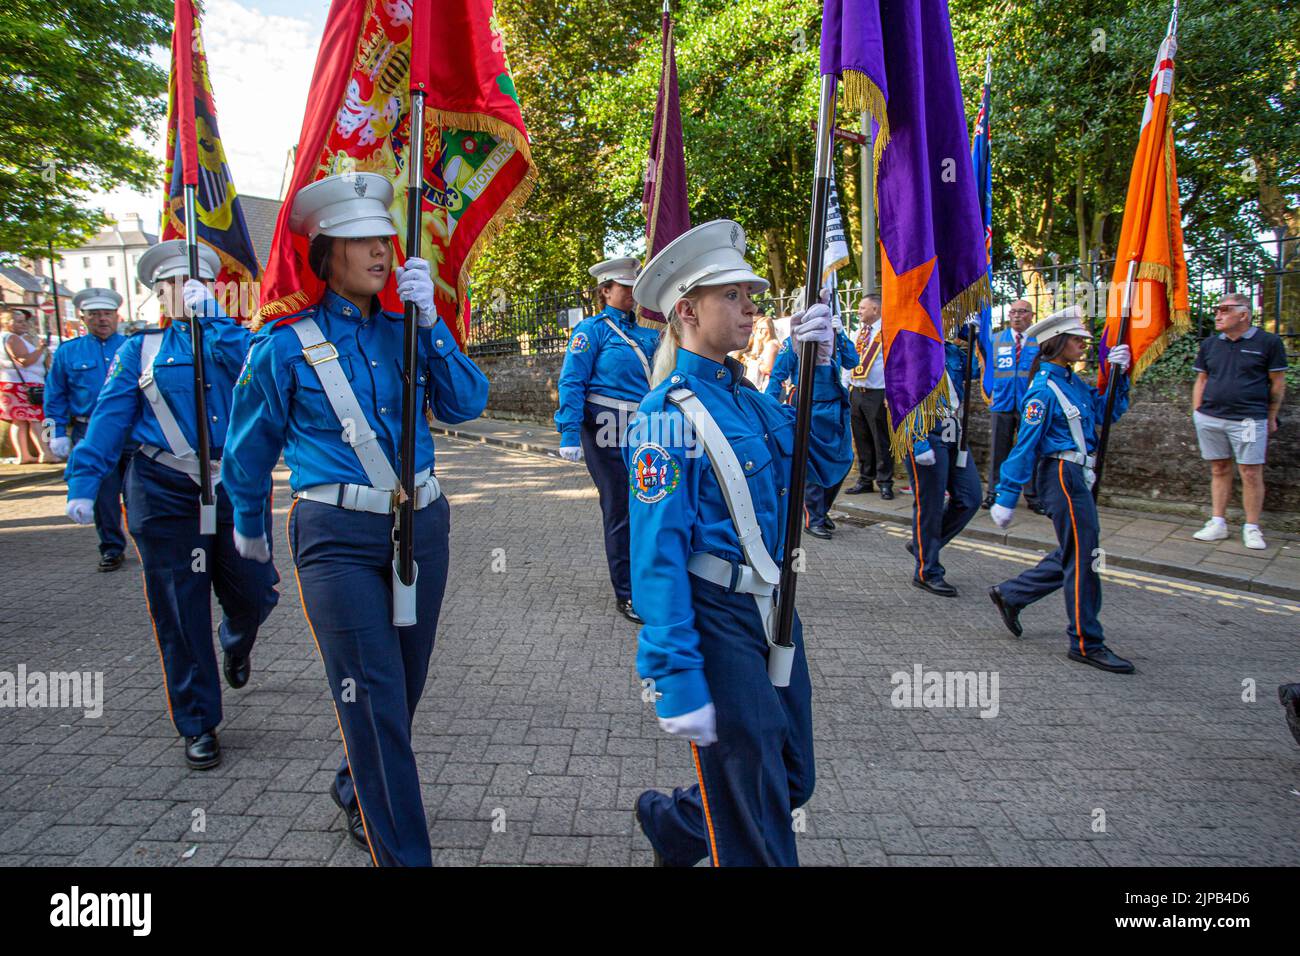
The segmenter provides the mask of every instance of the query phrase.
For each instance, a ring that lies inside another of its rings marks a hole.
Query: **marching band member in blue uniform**
[[[750,297],[768,287],[744,260],[745,238],[739,224],[723,219],[694,228],[673,241],[646,265],[633,289],[638,302],[670,318],[653,370],[654,387],[642,402],[628,434],[633,597],[646,620],[640,632],[637,666],[647,692],[652,692],[661,729],[690,741],[699,783],[668,795],[648,790],[637,799],[636,816],[660,863],[687,867],[707,857],[713,865],[798,865],[790,813],[810,798],[814,783],[810,682],[798,616],[793,627],[794,652],[769,651],[790,484],[794,410],[749,385],[742,365],[727,354],[746,345],[757,310]],[[795,338],[818,341],[821,363],[830,366],[833,335],[828,307],[818,305],[795,318]],[[784,673],[769,678],[769,657]]]
[[[990,589],[989,594],[1009,630],[1016,636],[1023,634],[1018,615],[1028,605],[1063,587],[1068,620],[1069,658],[1114,673],[1132,673],[1136,668],[1105,645],[1099,614],[1101,605],[1101,581],[1094,560],[1099,552],[1100,521],[1092,494],[1094,456],[1100,425],[1105,413],[1105,397],[1071,369],[1086,353],[1090,333],[1084,325],[1081,309],[1073,305],[1032,326],[1028,331],[1040,345],[1039,363],[1026,396],[1021,427],[1014,449],[1004,463],[991,515],[998,527],[1008,528],[1020,493],[1033,471],[1040,502],[1052,520],[1059,546],[1035,567]],[[1128,345],[1117,346],[1108,351],[1107,362],[1123,372],[1132,360]],[[1128,377],[1121,376],[1112,419],[1117,420],[1128,407]]]
[[[136,334],[120,347],[97,402],[84,440],[73,450],[68,469],[68,515],[82,525],[91,522],[95,498],[104,479],[116,470],[125,440],[139,442],[125,478],[128,526],[143,562],[146,595],[161,657],[171,718],[186,742],[185,757],[194,770],[215,767],[222,759],[216,729],[222,718],[221,693],[212,641],[210,594],[215,592],[225,615],[217,630],[224,654],[223,673],[232,688],[244,687],[251,673],[251,652],[260,626],[278,601],[275,567],[243,559],[233,548],[231,503],[221,480],[219,464],[227,435],[231,392],[252,335],[223,314],[205,284],[194,277],[184,283],[184,311],[177,302],[179,278],[189,273],[185,241],[168,239],[142,254],[136,268],[141,285],[153,288],[171,322],[166,328]],[[199,525],[199,476],[190,313],[202,322],[209,437],[218,514],[217,534],[202,536]],[[200,244],[200,275],[213,280],[221,265],[215,252]]]
[[[393,268],[392,184],[375,173],[333,175],[302,188],[292,200],[289,228],[310,238],[309,265],[328,286],[320,302],[265,329],[255,339],[235,389],[225,482],[235,506],[235,540],[240,553],[263,561],[269,556],[265,526],[271,474],[283,450],[295,499],[287,530],[305,615],[323,659],[344,744],[344,756],[330,794],[345,813],[350,836],[369,851],[375,865],[431,865],[431,850],[411,736],[412,719],[424,689],[448,572],[450,508],[434,473],[434,444],[428,428],[418,423],[415,498],[416,624],[401,627],[393,624],[393,540],[403,394],[403,314],[381,310],[378,298]],[[489,384],[436,313],[428,262],[413,257],[396,270],[398,297],[417,306],[419,365],[414,371],[423,405],[448,424],[476,418],[485,408]]]
[[[559,407],[554,417],[560,436],[560,455],[569,461],[585,460],[598,492],[602,515],[607,562],[618,611],[636,624],[642,621],[633,608],[629,563],[627,492],[624,453],[626,426],[649,388],[650,364],[659,339],[659,332],[637,324],[632,293],[638,266],[636,258],[617,258],[594,265],[588,272],[596,279],[604,304],[601,312],[580,322],[573,330],[558,381]]]
[[[815,370],[812,412],[812,424],[809,440],[808,472],[805,485],[805,526],[809,534],[822,539],[831,539],[835,526],[828,513],[854,460],[849,394],[842,380],[841,369],[854,369],[858,363],[858,354],[836,314],[832,318],[835,341],[835,360]],[[792,396],[798,385],[800,355],[792,336],[784,339],[764,392],[782,401],[787,381]]]
[[[945,569],[940,560],[941,550],[965,527],[978,511],[981,499],[981,484],[978,472],[968,452],[964,457],[960,454],[961,404],[965,399],[964,391],[966,352],[951,342],[945,342],[945,385],[948,392],[944,417],[938,419],[928,434],[916,440],[908,451],[906,463],[913,485],[913,532],[907,548],[916,561],[911,585],[939,596],[956,597],[957,589],[945,580]],[[980,376],[978,359],[973,359],[972,383]],[[971,325],[964,325],[961,332],[962,338],[968,338]]]
[[[116,352],[127,339],[117,331],[122,297],[114,290],[92,287],[77,292],[72,298],[88,334],[62,342],[56,352],[46,380],[45,409],[50,448],[58,458],[67,460],[72,449],[84,439],[90,418]],[[94,523],[99,539],[99,571],[110,572],[121,568],[124,558],[125,540],[121,521],[123,480],[135,445],[128,443],[115,466],[102,478],[94,507]]]
[[[1030,371],[1038,354],[1038,343],[1025,333],[1033,320],[1033,307],[1029,301],[1021,299],[1011,303],[1007,312],[1009,325],[991,339],[992,389],[989,408],[990,424],[990,470],[987,492],[981,506],[986,510],[994,503],[1001,465],[1013,447],[1030,379]],[[1037,513],[1044,513],[1038,505],[1032,479],[1023,491],[1026,504]]]

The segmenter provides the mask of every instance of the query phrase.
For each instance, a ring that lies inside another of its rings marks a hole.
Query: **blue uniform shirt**
[[[646,396],[630,426],[625,458],[629,467],[630,554],[634,604],[645,621],[639,636],[637,663],[639,676],[654,680],[656,690],[663,695],[656,705],[659,717],[679,716],[710,703],[696,627],[687,561],[694,553],[707,552],[729,561],[743,562],[743,553],[721,490],[702,446],[684,431],[684,414],[666,398],[670,389],[689,387],[713,416],[745,470],[764,544],[778,563],[783,550],[795,411],[744,383],[744,366],[729,357],[723,365],[680,348],[674,373]]]
[[[125,440],[157,446],[167,451],[169,446],[159,423],[139,387],[142,343],[150,336],[163,337],[154,364],[154,381],[191,447],[198,449],[193,372],[194,360],[188,318],[173,321],[166,329],[144,331],[127,339],[115,355],[92,416],[85,439],[74,449],[66,471],[69,498],[93,499],[103,477],[118,464]],[[252,333],[225,316],[213,300],[208,301],[208,314],[202,318],[208,435],[213,458],[219,458],[226,439],[232,391]]]
[[[1105,396],[1070,369],[1055,363],[1041,363],[1040,368],[1029,386],[1015,446],[1002,465],[996,498],[998,504],[1010,508],[1015,507],[1023,486],[1030,480],[1037,458],[1059,451],[1078,451],[1064,412],[1047,383],[1050,377],[1079,411],[1080,421],[1088,454],[1094,453],[1098,442],[1098,429],[1105,412]],[[1128,407],[1128,375],[1120,379],[1112,420],[1117,421]]]
[[[65,342],[56,350],[46,381],[44,405],[46,420],[52,422],[54,437],[65,437],[73,418],[89,418],[108,375],[109,369],[116,352],[127,340],[125,335],[115,332],[103,341],[90,333]]]
[[[1022,345],[1018,362],[1015,353],[1015,340],[1013,331],[1009,326],[992,338],[993,386],[989,411],[1003,413],[1018,412],[1023,406],[1029,383],[1029,372],[1039,349],[1036,339],[1022,334]]]
[[[965,374],[966,350],[950,342],[945,342],[945,374],[951,380],[953,388],[959,402],[965,400]],[[944,418],[937,418],[930,432],[914,441],[912,450],[914,455],[919,455],[931,449],[932,442],[944,440]],[[972,359],[972,383],[978,382],[982,371],[977,354]],[[947,400],[947,386],[943,385],[941,395]],[[957,432],[951,431],[951,441],[957,442]]]
[[[843,479],[853,461],[853,450],[848,393],[842,381],[841,368],[855,368],[859,358],[852,342],[842,330],[835,336],[835,352],[830,364],[816,366],[814,370],[812,416],[809,451],[808,482],[823,487],[831,487]],[[788,380],[792,387],[797,387],[799,375],[799,349],[791,337],[787,337],[778,353],[764,391],[781,402],[783,396],[783,384]]]
[[[562,447],[577,447],[580,443],[579,434],[584,415],[584,405],[588,392],[631,403],[639,403],[649,389],[646,372],[634,350],[610,328],[606,319],[612,320],[626,336],[639,345],[648,363],[652,364],[660,333],[637,323],[633,313],[622,311],[607,305],[601,312],[580,322],[575,328],[569,342],[558,383],[559,403],[554,418]]]
[[[327,340],[335,345],[342,368],[390,464],[399,474],[404,329],[402,313],[377,311],[364,320],[356,306],[329,290],[318,305],[266,328],[253,340],[245,366],[234,388],[231,431],[223,464],[223,482],[234,506],[236,530],[248,537],[262,535],[272,471],[283,449],[294,491],[322,484],[345,483],[371,485],[352,447],[344,442],[341,425],[313,368],[303,358],[301,341],[289,325],[298,317],[311,315]],[[486,406],[489,382],[479,368],[460,350],[449,328],[440,319],[432,328],[421,328],[417,337],[421,362],[416,377],[423,403],[441,420],[453,424],[478,417]],[[416,472],[434,469],[434,442],[421,417],[417,417]]]

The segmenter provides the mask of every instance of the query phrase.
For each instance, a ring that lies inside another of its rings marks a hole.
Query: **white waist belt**
[[[165,450],[153,445],[141,443],[140,452],[153,461],[171,469],[186,474],[198,484],[200,475],[200,466],[197,458],[180,458]],[[210,463],[212,472],[212,482],[214,486],[220,482],[220,459],[212,459]]]
[[[755,573],[752,567],[743,563],[735,564],[710,553],[697,553],[692,555],[688,561],[689,572],[722,588],[740,593],[770,597],[774,592],[774,587],[761,580]]]
[[[615,399],[611,397],[589,392],[586,396],[586,401],[606,407],[617,409],[621,411],[636,411],[639,407],[639,401],[627,401]]]
[[[348,510],[382,514],[392,513],[395,509],[394,495],[392,491],[386,491],[363,485],[334,483],[314,486],[296,492],[294,497],[340,507]],[[415,490],[415,510],[421,510],[434,502],[441,496],[440,484],[436,476],[426,473],[417,476],[417,486]]]
[[[1059,451],[1045,454],[1044,457],[1050,457],[1078,464],[1088,469],[1094,468],[1095,464],[1095,455],[1086,455],[1076,451]]]

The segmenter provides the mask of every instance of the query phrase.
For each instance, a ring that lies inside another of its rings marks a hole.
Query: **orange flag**
[[[1104,389],[1108,370],[1104,355],[1118,342],[1125,285],[1131,264],[1136,264],[1126,342],[1132,349],[1131,377],[1135,380],[1161,355],[1171,337],[1189,327],[1188,275],[1184,252],[1170,108],[1174,79],[1174,58],[1176,50],[1177,8],[1176,1],[1167,33],[1160,47],[1149,85],[1137,150],[1131,174],[1112,284],[1107,301],[1107,318],[1100,348],[1101,356],[1099,387]]]

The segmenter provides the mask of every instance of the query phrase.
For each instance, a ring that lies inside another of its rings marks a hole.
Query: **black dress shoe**
[[[226,651],[223,655],[223,672],[226,680],[230,687],[237,689],[244,687],[247,683],[251,674],[251,655],[238,656]]]
[[[186,738],[185,757],[187,763],[191,769],[202,770],[210,769],[218,765],[221,760],[220,746],[214,729],[205,731],[198,735]]]
[[[836,529],[836,525],[830,517],[827,517],[824,522],[824,526],[830,531],[834,532]]]
[[[998,587],[989,587],[988,594],[997,608],[1006,627],[1015,637],[1021,637],[1024,631],[1018,619],[1021,608],[1013,606],[1006,602]]]
[[[1279,685],[1278,690],[1279,701],[1285,709],[1287,723],[1294,738],[1300,745],[1300,683]]]
[[[1131,662],[1118,656],[1107,647],[1103,645],[1100,649],[1087,655],[1081,654],[1077,649],[1072,647],[1068,652],[1069,659],[1095,667],[1113,673],[1130,674],[1135,672],[1135,667]]]
[[[996,500],[994,494],[988,494],[981,503],[980,507],[984,510],[989,510]]]
[[[339,808],[345,812],[347,819],[347,830],[350,838],[369,853],[370,846],[366,835],[359,804],[355,804],[350,809],[344,806],[335,786],[331,784],[329,789],[332,800]]]
[[[122,553],[110,555],[103,555],[100,560],[97,566],[97,570],[101,572],[111,572],[120,569],[124,563],[124,557]]]
[[[916,556],[916,550],[914,541],[908,540],[905,546],[905,548],[908,552],[914,559]]]
[[[956,588],[942,579],[932,580],[927,581],[914,577],[911,581],[912,585],[917,588],[944,597],[956,597],[958,593]]]
[[[862,479],[859,479],[853,486],[845,491],[846,494],[854,495],[864,493],[873,490],[873,482]]]
[[[636,624],[644,624],[643,619],[637,614],[633,608],[631,599],[617,601],[617,608],[619,612],[630,621]]]
[[[880,498],[883,500],[893,500],[895,496],[891,485],[881,485]]]
[[[805,533],[814,537],[825,540],[831,540],[833,536],[832,532],[824,526],[818,525],[810,526],[805,530]]]
[[[1046,516],[1048,513],[1046,509],[1035,499],[1033,500],[1026,500],[1027,507],[1033,512],[1037,514]]]

